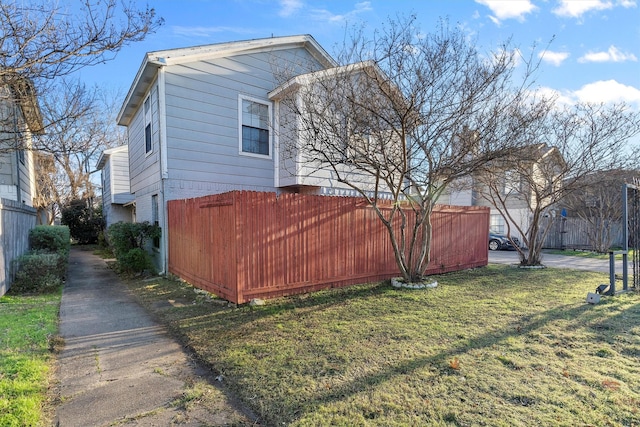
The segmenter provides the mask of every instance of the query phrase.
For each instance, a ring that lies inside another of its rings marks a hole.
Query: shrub
[[[145,270],[152,270],[153,266],[150,255],[144,249],[149,240],[159,238],[162,230],[157,225],[153,225],[148,222],[136,223],[132,223],[118,222],[110,226],[108,230],[109,241],[114,251],[118,265],[122,271],[129,272],[141,272]]]
[[[144,250],[140,248],[134,248],[117,258],[119,270],[126,273],[133,273],[142,272],[146,270],[153,270],[153,264],[150,255]]]
[[[12,292],[19,293],[46,293],[57,289],[62,285],[66,272],[66,259],[61,253],[29,253],[20,257],[16,260],[17,268],[15,279],[11,286]]]
[[[66,208],[62,210],[61,219],[62,224],[69,226],[71,236],[80,244],[89,244],[98,242],[98,237],[104,226],[104,222],[101,207],[93,208],[88,206],[87,200],[76,200],[71,202]]]
[[[61,254],[65,259],[68,257],[70,246],[70,235],[69,228],[65,226],[56,226],[40,225],[30,230],[29,239],[29,245],[32,251],[41,252],[51,252]]]

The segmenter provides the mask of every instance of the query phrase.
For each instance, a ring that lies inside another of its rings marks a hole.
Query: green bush
[[[153,271],[153,264],[150,255],[144,250],[140,248],[134,248],[117,258],[118,266],[121,271],[127,273],[136,273],[147,270]]]
[[[58,289],[62,284],[66,274],[67,260],[61,253],[29,253],[20,257],[15,261],[17,269],[14,281],[11,286],[11,291],[15,293],[46,293]]]
[[[110,226],[108,230],[109,241],[113,249],[119,267],[122,271],[131,273],[142,272],[145,270],[153,270],[153,264],[150,256],[145,250],[146,243],[150,240],[159,238],[161,234],[161,229],[157,225],[153,225],[148,222],[136,223],[132,223],[118,222]]]
[[[101,207],[90,207],[88,201],[84,200],[76,200],[69,203],[67,207],[62,210],[61,217],[61,222],[69,227],[71,236],[80,244],[90,244],[97,243],[99,234],[104,227],[104,220]]]
[[[40,225],[30,230],[29,239],[29,246],[32,251],[43,252],[52,252],[59,253],[65,258],[67,258],[70,250],[70,235],[69,228],[65,226],[56,226]]]

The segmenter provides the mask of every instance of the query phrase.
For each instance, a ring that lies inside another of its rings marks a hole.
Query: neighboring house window
[[[520,177],[519,173],[513,170],[509,170],[505,172],[504,194],[507,195],[514,193],[519,193],[521,189],[520,182]]]
[[[145,152],[149,154],[152,150],[152,122],[151,99],[151,95],[149,95],[144,102],[144,108],[145,130]]]
[[[152,223],[157,226],[159,226],[159,206],[158,195],[152,195],[151,201],[152,215]],[[153,239],[153,247],[155,248],[159,248],[160,246],[160,239],[156,237],[156,238]]]
[[[500,234],[504,234],[504,227],[505,229],[504,222],[504,218],[499,214],[491,214],[490,217],[490,231],[494,233]]]
[[[270,104],[250,98],[240,97],[239,103],[240,105],[240,152],[246,154],[264,156],[270,156],[270,125],[271,117]]]

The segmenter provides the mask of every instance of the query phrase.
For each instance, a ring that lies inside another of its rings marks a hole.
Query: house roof
[[[119,152],[128,152],[128,145],[124,145],[120,146],[104,150],[101,154],[99,158],[96,166],[96,170],[102,170],[111,154]]]
[[[347,74],[351,74],[363,72],[367,70],[372,70],[376,73],[382,73],[374,62],[369,61],[365,61],[347,65],[331,67],[332,68],[307,73],[296,76],[288,80],[267,94],[270,99],[281,99],[283,95],[296,90],[302,86],[305,86],[315,82]]]
[[[44,125],[40,109],[37,101],[35,89],[31,80],[16,73],[12,72],[6,72],[2,74],[2,81],[9,86],[16,103],[20,105],[27,125],[31,134],[44,134]]]
[[[279,50],[295,47],[305,47],[314,58],[327,67],[332,67],[336,65],[335,61],[315,40],[311,35],[295,35],[291,36],[275,37],[222,43],[149,52],[145,56],[121,108],[117,118],[117,124],[125,126],[129,124],[148,90],[149,85],[153,82],[159,68],[164,66],[187,63],[201,60],[218,58],[260,52]]]

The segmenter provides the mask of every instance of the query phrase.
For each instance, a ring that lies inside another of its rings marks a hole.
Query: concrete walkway
[[[217,407],[214,413],[207,408],[195,405],[189,409],[171,403],[181,398],[187,388],[196,378],[207,377],[207,372],[199,368],[183,350],[180,344],[166,334],[162,327],[155,323],[127,292],[115,273],[110,270],[102,259],[89,252],[76,248],[71,251],[67,283],[64,288],[60,312],[60,333],[66,342],[58,361],[58,390],[61,403],[57,409],[55,425],[63,427],[110,426],[169,426],[178,421],[181,426],[225,425],[231,409],[226,412]]]

